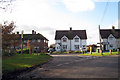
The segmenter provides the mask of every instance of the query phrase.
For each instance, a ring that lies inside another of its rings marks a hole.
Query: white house
[[[113,29],[100,29],[100,35],[102,43],[103,47],[102,45],[102,50],[104,51],[116,49],[115,50],[118,48],[120,48],[120,29],[115,29],[114,25],[112,28]]]
[[[57,30],[55,35],[55,39],[56,43],[55,41],[55,47],[56,51],[60,51],[73,50],[71,51],[85,50],[86,51],[87,42],[86,44],[87,37],[86,30],[72,30],[72,28],[69,29],[71,30]]]

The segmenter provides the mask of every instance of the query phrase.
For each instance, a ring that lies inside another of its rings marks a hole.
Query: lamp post
[[[22,29],[21,36],[21,54],[23,54],[23,31]]]

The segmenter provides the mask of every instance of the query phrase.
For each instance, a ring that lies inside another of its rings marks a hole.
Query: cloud
[[[94,2],[90,0],[62,0],[62,1],[65,5],[68,10],[74,12],[79,12],[93,10],[95,7]]]
[[[44,0],[17,0],[16,3],[15,7],[13,9],[12,13],[6,13],[8,12],[2,13],[0,13],[0,20],[11,20],[16,22],[17,29],[16,27],[15,31],[20,31],[24,30],[24,33],[31,33],[33,29],[38,33],[40,33],[44,35],[45,37],[49,39],[49,45],[55,43],[55,39],[54,41],[55,35],[55,31],[58,30],[69,30],[69,27],[72,27],[74,31],[75,30],[81,30],[86,29],[87,34],[88,38],[87,40],[88,44],[98,42],[98,28],[95,28],[96,25],[92,24],[91,22],[83,21],[83,20],[76,17],[73,16],[75,15],[69,15],[69,13],[63,13],[59,11],[53,10],[55,9],[51,6],[51,2],[49,3]],[[72,0],[66,1],[68,0],[62,0],[66,6],[67,7],[73,12],[77,12],[84,11],[93,10],[94,8],[95,7],[93,2],[91,1],[93,0]],[[58,1],[53,4],[52,2],[52,5],[56,5],[59,4],[59,1],[57,0]],[[55,1],[53,0],[52,0],[53,2]]]
[[[120,0],[93,0],[96,2],[119,2]]]

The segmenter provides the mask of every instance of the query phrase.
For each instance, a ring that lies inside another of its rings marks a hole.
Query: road
[[[118,59],[119,59],[118,56],[118,55],[111,56],[99,57],[80,56],[77,54],[67,54],[63,55],[50,55],[53,56],[53,59],[46,64],[42,65],[41,67],[37,67],[37,68],[29,72],[25,72],[20,75],[19,77],[28,78],[57,78],[118,78]]]

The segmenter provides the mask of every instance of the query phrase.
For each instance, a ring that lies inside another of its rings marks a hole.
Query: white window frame
[[[63,45],[63,47],[62,45],[63,49],[67,49],[67,45]]]
[[[77,50],[81,49],[80,48],[80,46],[78,45],[74,45],[74,48]]]
[[[79,38],[74,38],[75,42],[79,42]]]
[[[64,37],[62,40],[63,42],[67,42],[67,38]]]

